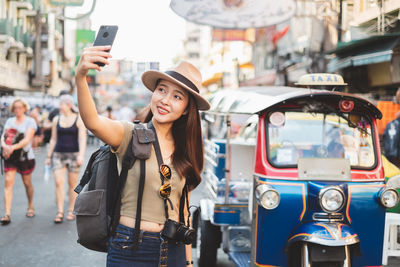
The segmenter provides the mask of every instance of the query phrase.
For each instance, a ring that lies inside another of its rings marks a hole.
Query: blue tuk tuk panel
[[[214,213],[213,222],[214,224],[223,225],[245,225],[245,221],[249,220],[242,217],[248,217],[248,207],[247,205],[243,205],[237,204],[238,205],[226,204],[215,204],[214,207]]]
[[[342,246],[360,244],[353,258],[352,266],[380,266],[382,258],[383,235],[385,219],[385,209],[379,202],[378,193],[384,185],[382,182],[347,182],[335,183],[345,191],[346,200],[342,208],[335,215],[335,222],[330,222],[319,205],[318,193],[321,188],[335,184],[334,182],[307,181],[279,180],[259,178],[257,182],[269,184],[280,193],[280,203],[276,209],[268,210],[257,205],[255,217],[254,260],[257,266],[288,266],[288,248],[298,242],[306,242],[329,246]]]
[[[217,176],[219,180],[223,179],[225,176],[225,155],[226,143],[227,142],[219,140],[221,141],[214,141],[215,144],[219,146],[219,150],[218,157],[217,166],[214,167],[214,172],[216,176]]]
[[[353,182],[355,183],[348,183],[348,201],[346,207],[346,219],[354,230],[359,235],[360,243],[361,257],[353,257],[353,266],[381,266],[382,262],[382,254],[384,231],[386,209],[377,202],[379,202],[378,193],[384,186],[383,182],[367,183]]]
[[[284,252],[287,240],[293,230],[302,220],[306,213],[307,201],[307,189],[306,182],[299,181],[269,180],[260,178],[260,182],[265,182],[273,186],[280,193],[280,202],[278,208],[271,210],[267,210],[258,205],[256,209],[255,228],[254,252],[255,256],[255,265],[288,266],[288,255]]]

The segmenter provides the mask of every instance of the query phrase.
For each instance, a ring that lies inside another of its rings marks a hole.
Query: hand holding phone
[[[113,43],[117,32],[118,30],[118,26],[114,25],[102,25],[99,30],[98,32],[95,40],[93,46],[108,46],[106,45],[112,46]],[[95,62],[98,66],[103,67],[105,64],[101,62]],[[110,50],[106,51],[109,52]]]

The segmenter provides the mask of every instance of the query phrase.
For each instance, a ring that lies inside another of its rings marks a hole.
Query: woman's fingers
[[[88,48],[84,48],[82,55],[99,55],[105,57],[112,57],[110,53],[109,54],[109,50],[105,50],[101,49],[101,50],[95,48],[97,47],[86,47]]]
[[[101,56],[95,55],[87,55],[86,59],[84,59],[88,62],[92,63],[96,62],[100,62],[108,65],[109,63],[108,59]]]
[[[80,61],[77,68],[79,73],[84,74],[82,75],[87,75],[87,71],[90,69],[95,69],[101,72],[101,68],[96,64],[93,63],[98,62],[104,63],[106,65],[110,64],[109,63],[108,58],[111,58],[110,52],[106,52],[101,49],[95,49],[98,47],[88,47],[90,48],[85,48],[81,56]],[[107,46],[103,46],[102,48],[107,48]]]
[[[86,70],[87,69],[95,69],[100,72],[101,70],[100,66],[92,62],[87,62],[89,63],[85,63]]]
[[[107,66],[109,64],[108,59],[112,57],[110,53],[109,52],[111,48],[111,46],[91,46],[93,47],[88,47],[84,48],[79,62],[76,71],[76,73],[80,75],[81,76],[86,76],[89,70],[92,69],[96,69],[97,71],[101,71],[101,67],[94,63],[99,62],[103,63]]]
[[[87,47],[87,48],[98,51],[109,51],[111,48],[111,46],[109,45],[105,46],[97,46]]]

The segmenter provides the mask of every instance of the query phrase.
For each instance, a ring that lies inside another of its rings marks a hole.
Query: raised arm
[[[109,64],[108,59],[112,56],[105,50],[110,50],[111,46],[97,46],[95,47],[89,47],[84,49],[76,69],[76,74],[75,76],[77,88],[78,104],[80,114],[84,124],[92,133],[104,142],[115,148],[119,147],[121,143],[123,135],[123,124],[119,121],[111,120],[103,116],[99,115],[96,109],[95,104],[91,95],[89,89],[86,79],[89,69],[95,69],[101,72],[101,68],[93,62],[101,62],[107,65]]]

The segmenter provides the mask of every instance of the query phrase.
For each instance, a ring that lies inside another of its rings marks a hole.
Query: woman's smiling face
[[[186,113],[186,109],[189,101],[189,93],[185,90],[176,84],[166,80],[161,80],[158,84],[156,88],[153,93],[151,101],[151,110],[154,118],[157,122],[161,124],[168,123],[172,123]]]

